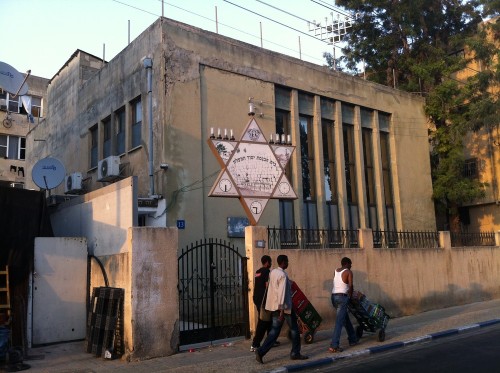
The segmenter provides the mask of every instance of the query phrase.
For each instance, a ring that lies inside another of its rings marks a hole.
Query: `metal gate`
[[[242,336],[249,338],[248,293],[247,258],[238,254],[238,249],[222,240],[212,239],[205,239],[199,242],[197,241],[184,249],[178,259],[179,279],[178,278],[179,295],[180,345],[197,343]]]

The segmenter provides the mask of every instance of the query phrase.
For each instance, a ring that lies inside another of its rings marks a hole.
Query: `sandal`
[[[340,347],[335,347],[337,348],[331,347],[328,350],[329,352],[334,353],[338,353],[343,352],[343,349]]]

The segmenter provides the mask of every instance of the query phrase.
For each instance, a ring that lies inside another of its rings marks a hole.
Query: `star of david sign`
[[[252,117],[245,129],[239,141],[210,137],[207,142],[215,155],[222,169],[209,193],[209,197],[227,197],[238,198],[246,212],[252,226],[257,224],[269,199],[296,199],[297,197],[284,171],[296,147],[279,143],[268,143],[256,120]]]

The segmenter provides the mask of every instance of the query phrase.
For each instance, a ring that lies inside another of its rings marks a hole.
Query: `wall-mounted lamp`
[[[249,110],[248,115],[250,116],[254,116],[255,114],[255,104],[252,102],[250,102],[249,105]]]

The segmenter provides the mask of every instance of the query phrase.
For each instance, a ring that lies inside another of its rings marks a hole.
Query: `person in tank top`
[[[336,318],[334,330],[331,341],[329,351],[335,353],[344,351],[340,346],[340,339],[342,327],[344,326],[348,335],[349,346],[354,346],[359,342],[348,314],[348,304],[353,292],[353,274],[351,270],[352,262],[347,256],[341,259],[341,267],[336,269],[334,273],[331,300],[333,306],[336,310]]]

